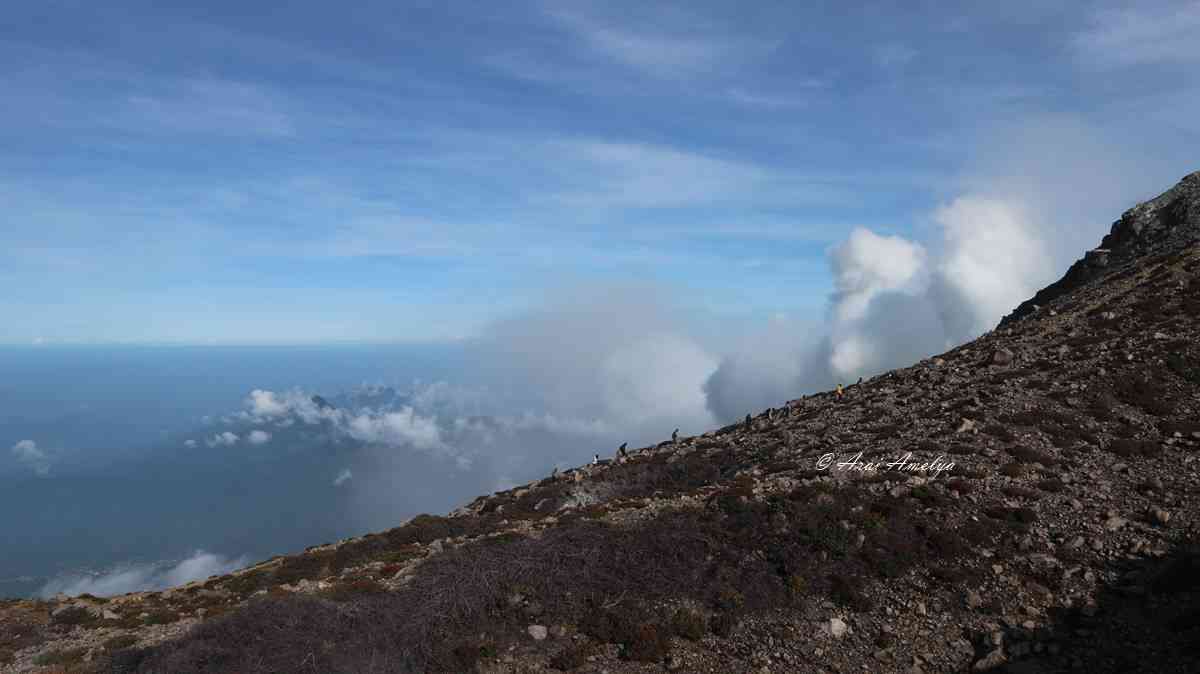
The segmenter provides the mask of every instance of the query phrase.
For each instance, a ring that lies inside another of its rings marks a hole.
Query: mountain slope
[[[578,469],[477,500],[446,517],[421,516],[393,530],[329,545],[172,590],[113,598],[7,603],[0,611],[0,662],[9,650],[7,671],[30,671],[56,660],[82,672],[660,672],[717,672],[1200,671],[1200,556],[1197,552],[1200,428],[1200,174],[1192,174],[1170,192],[1127,213],[1105,240],[1107,265],[1084,261],[1005,320],[1000,328],[952,351],[845,389],[801,398],[723,429],[630,452],[630,458]]]

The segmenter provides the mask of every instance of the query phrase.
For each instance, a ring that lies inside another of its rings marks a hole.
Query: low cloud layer
[[[102,574],[75,574],[63,576],[50,581],[37,593],[43,598],[50,598],[60,593],[70,596],[89,594],[102,597],[115,596],[131,592],[160,590],[217,575],[225,574],[247,565],[246,559],[232,559],[200,550],[185,560],[174,564],[139,564],[127,565]]]

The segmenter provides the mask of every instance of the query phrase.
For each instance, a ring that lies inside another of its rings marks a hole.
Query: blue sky
[[[936,209],[972,193],[1021,201],[1058,228],[1055,265],[1076,257],[1133,201],[1160,191],[1197,166],[1200,143],[1200,3],[905,3],[376,2],[46,2],[6,4],[0,47],[0,343],[97,342],[268,343],[445,339],[473,335],[490,321],[538,304],[547,291],[573,285],[642,282],[667,289],[698,313],[737,325],[781,314],[805,317],[825,312],[835,284],[826,256],[857,227],[937,244]]]

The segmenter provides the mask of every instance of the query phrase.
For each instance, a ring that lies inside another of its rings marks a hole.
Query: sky
[[[44,2],[7,4],[0,36],[0,316],[0,342],[252,344],[444,340],[477,337],[492,323],[544,305],[550,290],[638,282],[659,288],[729,341],[775,320],[824,320],[839,291],[831,252],[861,229],[937,247],[944,244],[939,216],[971,197],[1019,204],[1049,241],[1047,268],[1069,264],[1131,203],[1165,189],[1193,169],[1200,144],[1199,3],[919,3],[353,2]]]

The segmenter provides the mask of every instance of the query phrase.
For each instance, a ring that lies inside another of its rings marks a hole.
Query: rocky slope
[[[1102,245],[1109,251],[1104,264],[1093,254],[979,340],[844,390],[800,398],[717,431],[630,451],[630,455],[478,499],[447,517],[422,516],[390,531],[328,545],[165,592],[0,604],[0,661],[3,671],[155,672],[737,672],[1200,672],[1200,420],[1200,174],[1193,174],[1168,193],[1125,214]]]

